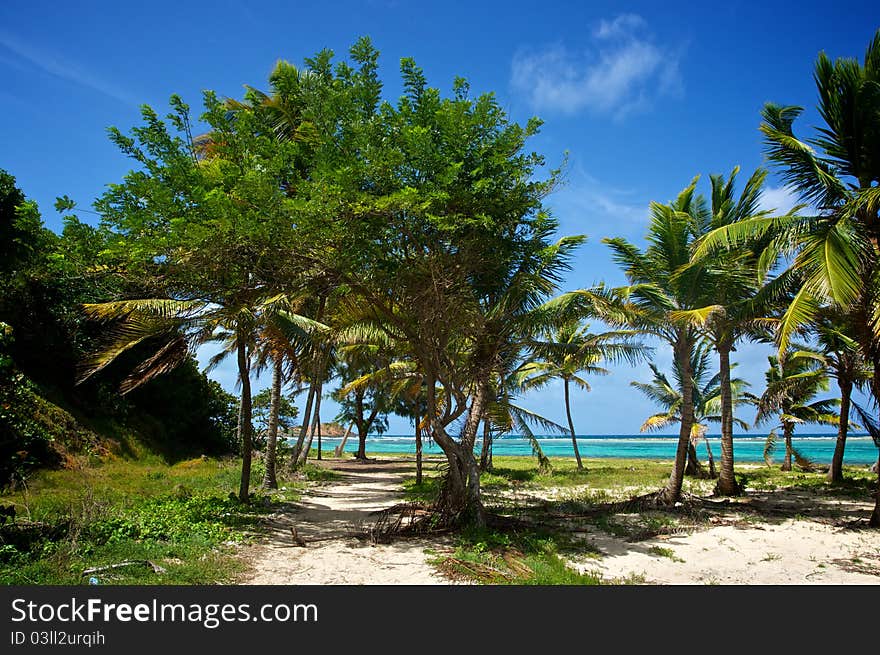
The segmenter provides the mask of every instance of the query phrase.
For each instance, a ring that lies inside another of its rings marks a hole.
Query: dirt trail
[[[272,516],[269,536],[247,553],[254,570],[240,582],[253,585],[350,584],[446,584],[450,583],[427,563],[426,549],[437,545],[436,541],[405,539],[389,544],[372,545],[368,539],[358,538],[354,534],[363,534],[376,520],[375,512],[402,502],[401,484],[412,467],[412,463],[383,460],[360,463],[353,460],[334,460],[327,463],[343,477],[309,490],[298,503],[292,504],[292,510]],[[306,544],[303,548],[295,544],[292,531],[293,527]]]

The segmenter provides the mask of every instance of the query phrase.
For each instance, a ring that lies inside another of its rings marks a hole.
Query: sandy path
[[[371,513],[403,501],[400,484],[407,476],[399,463],[378,461],[362,464],[348,460],[333,464],[342,477],[327,484],[314,487],[294,507],[293,511],[273,515],[270,525],[271,530],[267,539],[249,550],[248,557],[254,569],[241,583],[254,585],[273,584],[299,585],[304,584],[446,584],[450,583],[429,565],[424,551],[432,546],[432,542],[408,539],[389,544],[370,545],[369,540],[355,538],[351,533],[363,533],[377,518]],[[294,525],[307,547],[299,547],[294,544],[291,529]]]

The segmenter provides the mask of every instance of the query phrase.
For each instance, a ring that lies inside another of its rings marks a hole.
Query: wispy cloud
[[[41,49],[26,43],[6,32],[0,31],[0,46],[19,59],[27,62],[46,73],[102,94],[129,106],[138,106],[137,101],[128,93],[92,72],[82,67],[67,57],[58,55],[47,50]]]
[[[773,212],[780,215],[788,212],[796,205],[800,203],[797,195],[789,187],[778,187],[766,186],[762,194],[760,204],[760,209]]]
[[[602,115],[609,115],[618,120],[632,114],[648,110],[659,97],[682,93],[683,84],[679,70],[680,51],[657,44],[644,18],[634,14],[622,14],[611,20],[601,20],[591,33],[587,46],[583,51],[574,52],[559,43],[539,50],[524,50],[514,55],[511,71],[511,83],[513,90],[525,96],[532,107],[539,111],[555,111],[570,114],[585,110]]]
[[[639,198],[637,193],[632,190],[616,188],[596,178],[579,165],[575,165],[568,176],[566,184],[554,194],[551,204],[554,208],[554,213],[572,227],[583,228],[607,228],[615,227],[629,233],[632,229],[639,231],[643,228],[649,213],[649,203],[647,199]]]

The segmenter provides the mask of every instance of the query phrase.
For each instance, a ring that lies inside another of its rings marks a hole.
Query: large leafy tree
[[[524,150],[527,139],[537,132],[540,122],[532,119],[524,127],[511,121],[491,93],[471,99],[466,81],[456,80],[451,98],[428,86],[424,73],[409,58],[401,62],[404,92],[396,104],[380,103],[381,87],[377,74],[377,52],[363,40],[350,50],[355,66],[339,64],[333,72],[341,119],[332,136],[333,147],[319,149],[320,163],[308,183],[309,202],[303,204],[303,220],[308,222],[311,249],[303,254],[345,285],[366,305],[389,336],[405,346],[425,379],[426,411],[433,439],[449,461],[439,505],[448,521],[484,521],[478,467],[473,454],[471,434],[483,413],[479,393],[491,375],[489,330],[484,301],[525,261],[551,245],[546,236],[556,225],[542,208],[542,199],[553,187],[556,178],[536,179],[544,158]],[[458,440],[448,432],[449,426],[467,413],[474,418]],[[329,61],[317,74],[330,69]]]

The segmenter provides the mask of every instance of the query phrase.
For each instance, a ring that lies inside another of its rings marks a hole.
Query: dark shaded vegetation
[[[198,370],[194,359],[123,398],[116,392],[130,364],[149,351],[151,343],[141,344],[87,383],[76,385],[81,361],[101,343],[99,326],[87,322],[81,312],[81,305],[138,292],[136,286],[94,263],[108,235],[70,215],[60,236],[44,227],[36,204],[27,200],[11,175],[0,170],[0,240],[3,252],[0,261],[0,486],[23,483],[34,468],[68,466],[77,455],[110,454],[137,456],[140,451],[160,453],[170,462],[201,454],[220,455],[235,452],[236,399]]]

